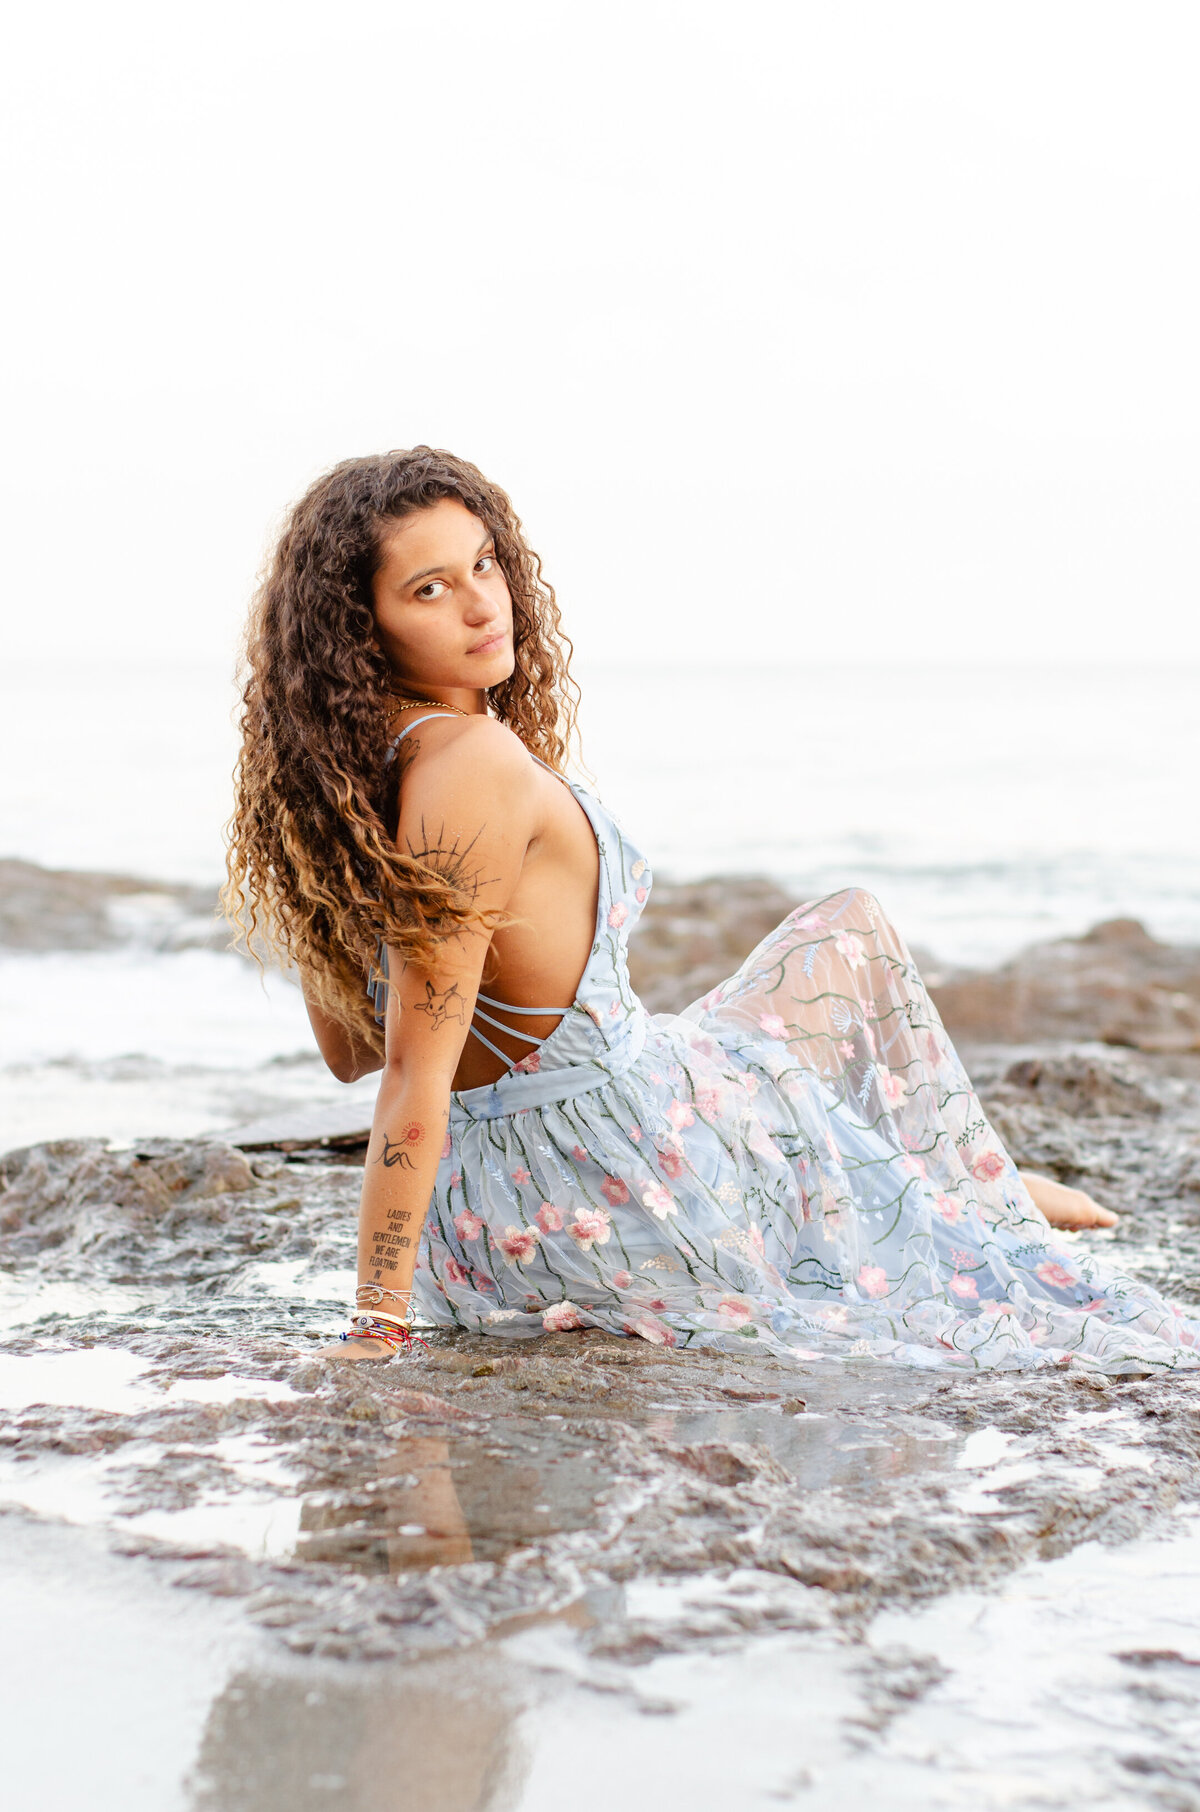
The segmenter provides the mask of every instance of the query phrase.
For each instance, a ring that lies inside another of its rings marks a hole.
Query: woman
[[[562,776],[573,710],[557,607],[505,495],[462,459],[423,448],[342,463],[310,489],[289,517],[253,613],[227,905],[246,933],[298,967],[316,1040],[332,1072],[344,1081],[382,1071],[362,1190],[357,1306],[337,1353],[380,1358],[407,1347],[414,1308],[437,1324],[508,1336],[592,1326],[668,1344],[752,1339],[800,1356],[877,1355],[923,1365],[1023,1367],[1072,1360],[1119,1373],[1195,1364],[1199,1330],[1147,1287],[1057,1243],[1046,1213],[1067,1225],[1112,1223],[1086,1196],[1017,1173],[991,1129],[903,944],[872,897],[852,888],[790,914],[728,981],[681,1014],[648,1016],[629,988],[625,946],[652,884],[647,862],[594,795]]]

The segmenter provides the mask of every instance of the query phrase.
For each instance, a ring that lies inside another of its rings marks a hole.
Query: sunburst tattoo
[[[408,840],[409,853],[413,859],[432,869],[451,886],[474,899],[481,887],[497,877],[484,881],[481,869],[471,856],[482,830],[463,845],[456,839],[448,841],[444,820],[436,836],[431,835],[422,816],[420,846]]]

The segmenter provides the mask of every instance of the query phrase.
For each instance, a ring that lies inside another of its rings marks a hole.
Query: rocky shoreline
[[[351,1369],[313,1357],[340,1317],[339,1287],[352,1262],[358,1168],[205,1141],[155,1141],[114,1153],[98,1141],[62,1142],[11,1154],[0,1163],[0,1264],[28,1302],[3,1351],[38,1368],[79,1350],[125,1355],[137,1387],[128,1409],[31,1402],[0,1431],[5,1498],[47,1463],[103,1464],[109,1502],[103,1518],[117,1547],[161,1560],[177,1584],[243,1600],[250,1614],[296,1651],[370,1658],[474,1641],[514,1619],[587,1603],[596,1653],[628,1655],[675,1640],[669,1631],[638,1632],[610,1594],[634,1578],[738,1574],[737,1603],[720,1614],[744,1630],[863,1623],[878,1606],[987,1582],[1026,1557],[1061,1553],[1083,1539],[1121,1540],[1200,1498],[1200,1377],[1108,1381],[1090,1374],[938,1377],[870,1365],[801,1365],[745,1351],[673,1353],[599,1335],[552,1335],[524,1344],[434,1334],[428,1355]],[[1082,1236],[1181,1299],[1200,1302],[1200,1085],[1163,1071],[1164,1058],[1084,1046],[1033,1055],[980,1049],[976,1067],[985,1101],[1022,1159],[1091,1189],[1123,1215],[1115,1234]],[[278,1498],[300,1508],[289,1553],[267,1558],[217,1540],[173,1540],[140,1524],[263,1493],[229,1443],[271,1457]],[[982,1426],[1019,1467],[1011,1483],[963,1487],[964,1439]],[[211,1385],[222,1401],[191,1402]]]
[[[953,1038],[973,1044],[1088,1040],[1173,1057],[1200,1055],[1200,946],[1162,943],[1134,919],[1114,919],[1096,925],[1080,936],[1031,944],[995,970],[952,968],[919,949],[913,951]],[[13,859],[0,859],[0,952],[99,951],[130,944],[165,952],[228,948],[230,932],[220,917],[216,889],[157,882],[119,874],[51,870]],[[631,980],[650,1012],[678,1010],[730,975],[756,943],[801,902],[764,876],[726,875],[685,883],[658,878],[630,944]]]
[[[340,1321],[353,1260],[359,1128],[299,1108],[292,1127],[243,1126],[222,1139],[49,1142],[0,1158],[0,1377],[12,1406],[0,1425],[0,1508],[13,1532],[102,1542],[144,1594],[151,1577],[237,1617],[297,1665],[429,1665],[534,1628],[569,1630],[574,1683],[642,1711],[662,1710],[637,1683],[666,1658],[740,1651],[790,1635],[854,1675],[864,1729],[884,1731],[901,1710],[937,1690],[940,1663],[922,1654],[881,1659],[870,1634],[882,1612],[1000,1586],[1023,1564],[1169,1530],[1200,1497],[1200,1374],[1106,1380],[1091,1373],[929,1375],[870,1363],[800,1364],[751,1350],[671,1352],[589,1331],[518,1343],[433,1334],[427,1354],[352,1369],[315,1356]],[[1200,1303],[1200,952],[1157,944],[1139,927],[1120,924],[1031,949],[987,975],[931,971],[935,992],[997,1128],[1019,1162],[1087,1190],[1122,1216],[1114,1232],[1073,1235],[1182,1301]],[[634,948],[635,984],[653,1007],[677,1008],[726,973],[791,903],[763,881],[661,885]],[[191,895],[159,911],[157,937],[205,922]],[[100,936],[81,906],[73,937]]]

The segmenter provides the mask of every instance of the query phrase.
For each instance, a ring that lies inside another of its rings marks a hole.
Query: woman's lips
[[[501,631],[488,638],[474,645],[467,652],[471,654],[476,654],[489,652],[498,647],[506,640],[507,632]]]

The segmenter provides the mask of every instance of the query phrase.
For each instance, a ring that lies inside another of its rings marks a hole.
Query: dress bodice
[[[596,840],[599,872],[595,926],[591,951],[574,999],[554,1031],[494,1082],[451,1094],[451,1121],[489,1119],[570,1097],[628,1068],[640,1053],[645,1035],[645,1014],[628,981],[628,938],[647,900],[653,882],[649,864],[596,796],[577,782],[565,781],[590,822]],[[369,985],[377,1017],[382,1018],[387,982],[387,952],[379,948],[379,976]]]

